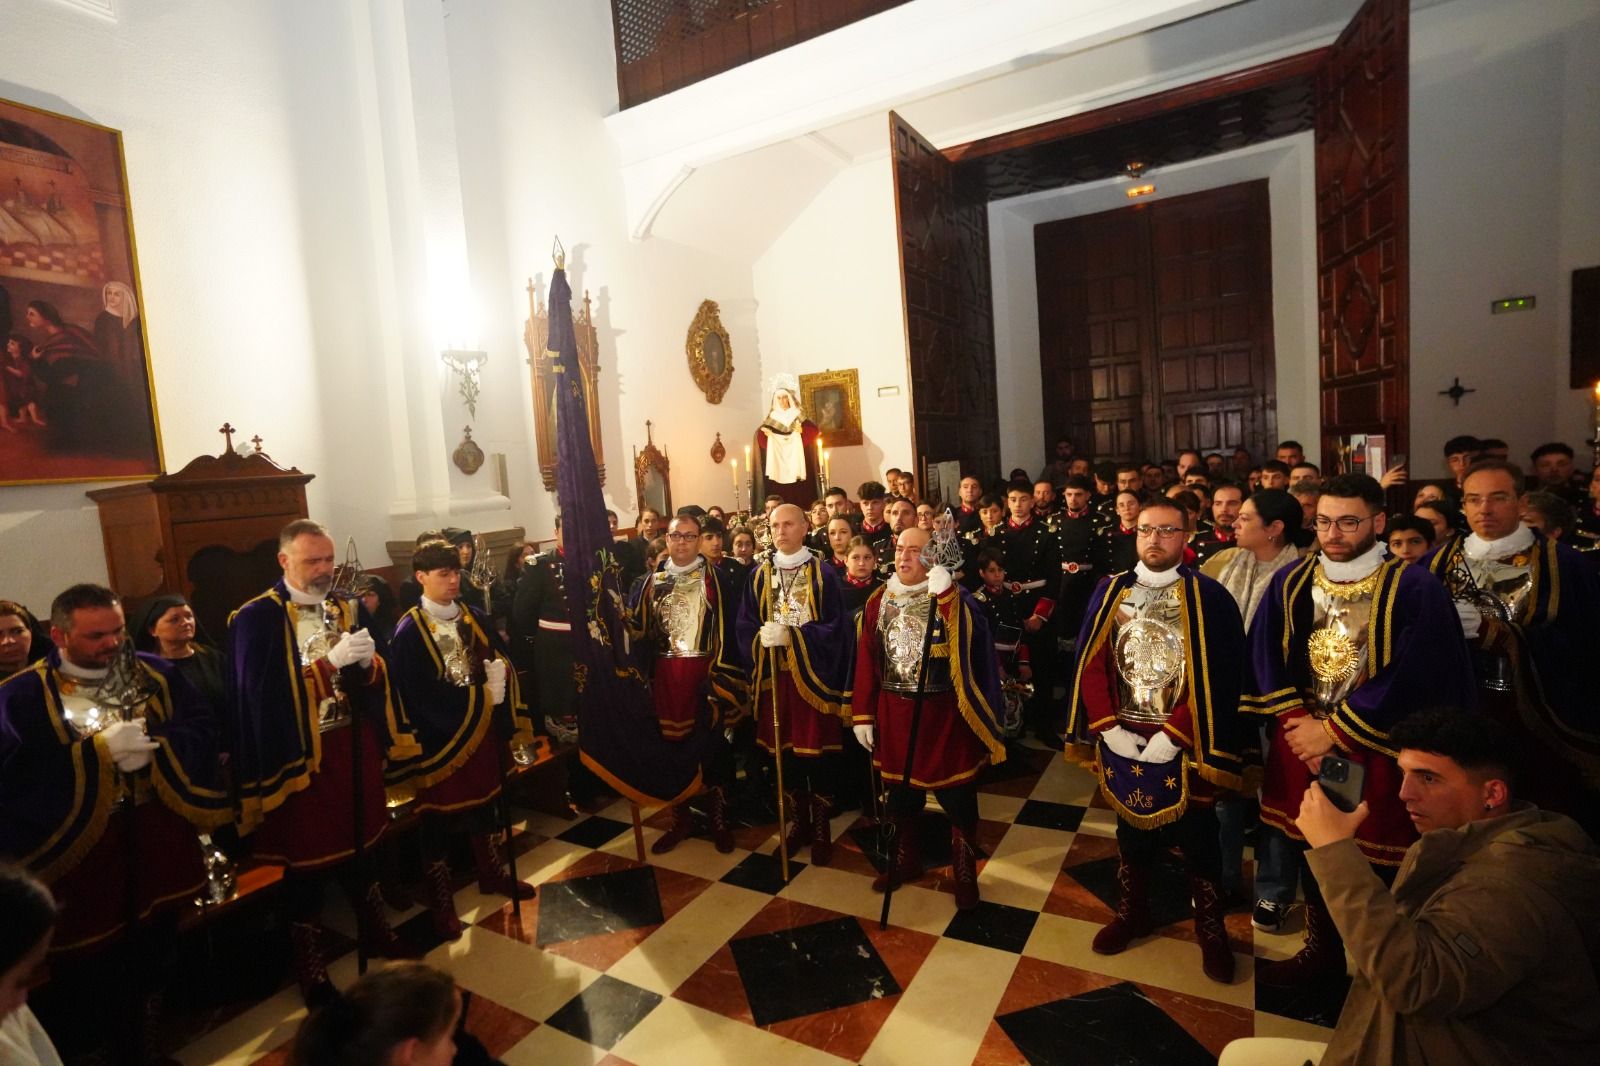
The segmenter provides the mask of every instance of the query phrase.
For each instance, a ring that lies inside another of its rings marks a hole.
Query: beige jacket
[[[1600,958],[1600,850],[1571,819],[1519,803],[1507,814],[1454,829],[1427,832],[1407,851],[1391,893],[1351,840],[1308,851],[1309,863],[1356,966],[1356,976],[1322,1066],[1345,1064],[1483,1064],[1534,1063],[1540,1066],[1600,1062],[1600,989],[1595,970]]]

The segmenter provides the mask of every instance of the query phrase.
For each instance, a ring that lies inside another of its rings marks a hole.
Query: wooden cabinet
[[[276,581],[282,573],[276,561],[278,532],[286,523],[307,516],[305,485],[315,476],[281,467],[259,449],[244,456],[229,450],[218,456],[201,455],[176,472],[146,482],[91,491],[87,494],[98,505],[111,587],[123,598],[130,621],[145,602],[157,595],[176,592],[189,598],[209,639],[221,643],[229,613]]]

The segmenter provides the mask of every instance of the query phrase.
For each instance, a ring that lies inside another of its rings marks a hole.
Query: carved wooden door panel
[[[1153,203],[1148,208],[1155,322],[1155,375],[1157,387],[1157,454],[1171,457],[1184,448],[1226,454],[1241,446],[1256,456],[1268,456],[1276,441],[1271,280],[1270,221],[1267,184],[1264,179]]]
[[[1045,442],[1069,435],[1081,451],[1105,461],[1141,461],[1152,453],[1149,430],[1153,399],[1148,390],[1151,369],[1152,327],[1150,314],[1149,243],[1144,220],[1137,211],[1127,209],[1037,225],[1035,231]]]
[[[1315,167],[1318,272],[1319,346],[1323,456],[1331,463],[1335,438],[1353,433],[1388,433],[1391,455],[1408,451],[1408,302],[1408,0],[1367,0],[1330,50],[1318,72]]]
[[[909,405],[918,471],[931,462],[959,460],[963,468],[991,478],[999,471],[999,433],[995,377],[993,319],[988,246],[987,205],[981,188],[966,198],[958,193],[954,164],[892,111],[889,116],[910,382]]]

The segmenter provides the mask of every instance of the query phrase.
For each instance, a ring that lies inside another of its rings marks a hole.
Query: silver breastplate
[[[1310,709],[1318,717],[1326,717],[1366,678],[1369,666],[1369,640],[1372,605],[1377,586],[1377,573],[1353,582],[1337,583],[1325,578],[1319,565],[1313,583],[1313,626],[1307,642],[1314,706]]]
[[[1164,724],[1184,697],[1186,685],[1186,651],[1183,638],[1182,604],[1178,594],[1179,581],[1159,589],[1136,583],[1117,607],[1112,643],[1120,696],[1119,719],[1141,724]]]
[[[1501,620],[1510,621],[1520,619],[1527,604],[1532,590],[1532,577],[1531,558],[1527,551],[1499,559],[1463,560],[1477,587],[1490,595],[1502,605]]]
[[[474,667],[470,646],[464,634],[460,618],[449,620],[440,620],[424,612],[429,633],[442,659],[445,681],[457,687],[470,687],[474,682]]]
[[[929,663],[924,677],[922,661],[931,611],[931,598],[924,591],[897,598],[885,592],[879,609],[877,631],[882,651],[883,673],[881,686],[884,690],[902,693],[915,693],[921,677],[925,693],[947,692],[951,687],[947,661],[936,660]]]
[[[325,602],[313,605],[292,604],[296,638],[303,670],[316,671],[318,663],[325,659],[342,634],[342,617],[336,606]],[[347,702],[339,697],[337,690],[337,671],[333,671],[332,676],[335,695],[322,699],[317,708],[317,726],[320,733],[348,725],[349,711]]]
[[[792,569],[784,569],[773,564],[772,615],[770,620],[787,626],[796,627],[809,623],[814,616],[808,566],[803,565]]]
[[[116,722],[123,720],[121,713],[103,700],[99,688],[76,683],[65,682],[63,686],[61,701],[63,717],[76,738],[80,739],[97,734]]]
[[[663,570],[653,575],[651,589],[659,628],[660,656],[666,658],[704,657],[708,651],[700,646],[700,637],[707,606],[704,568],[698,567],[689,573],[676,574]]]

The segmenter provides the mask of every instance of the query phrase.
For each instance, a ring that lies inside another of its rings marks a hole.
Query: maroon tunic
[[[120,806],[113,810],[101,837],[79,863],[53,884],[52,893],[64,902],[56,926],[52,952],[58,954],[81,952],[103,943],[128,925],[130,916],[139,922],[159,913],[175,913],[190,905],[205,881],[197,830],[184,819],[152,798],[133,807],[130,839],[129,810]]]
[[[498,741],[491,726],[490,734],[455,771],[443,780],[417,790],[413,810],[417,812],[428,811],[449,812],[474,808],[489,802],[500,794],[502,781],[502,770],[496,745]]]
[[[664,657],[656,659],[651,684],[652,698],[662,737],[669,740],[681,741],[690,737],[701,718],[701,711],[705,706],[712,656],[706,655],[697,657]]]
[[[329,866],[353,855],[355,838],[352,775],[352,742],[355,724],[320,734],[322,757],[318,771],[311,774],[307,788],[288,797],[253,834],[255,858],[280,863],[295,869],[311,870]],[[373,846],[385,831],[388,821],[383,783],[384,757],[381,735],[371,723],[362,722],[362,794],[364,802],[364,833],[366,846]]]
[[[775,679],[777,713],[783,749],[801,755],[818,755],[822,753],[842,750],[842,721],[836,716],[819,712],[800,695],[787,669],[781,669]],[[757,723],[757,741],[769,754],[778,750],[773,738],[773,709],[771,696],[763,696],[753,710]]]

